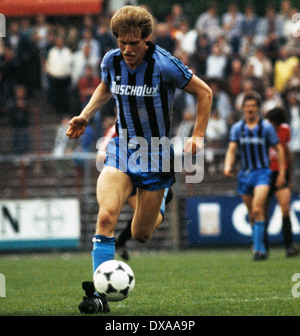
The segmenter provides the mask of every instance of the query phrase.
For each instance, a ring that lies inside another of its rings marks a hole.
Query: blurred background
[[[5,18],[5,32],[1,32],[0,47],[0,252],[69,249],[90,251],[98,210],[95,191],[98,174],[96,166],[96,144],[114,122],[116,105],[112,99],[94,118],[80,140],[69,140],[65,135],[69,119],[80,112],[101,80],[100,63],[105,53],[118,45],[109,28],[111,17],[116,10],[126,4],[145,6],[155,17],[155,29],[150,39],[177,57],[212,88],[214,94],[212,111],[206,137],[204,177],[202,183],[186,183],[185,178],[188,172],[176,173],[175,198],[167,207],[166,219],[149,243],[142,245],[130,240],[130,249],[178,249],[193,247],[251,245],[251,229],[247,222],[246,210],[236,194],[236,181],[226,178],[222,175],[225,152],[228,144],[228,136],[231,125],[241,118],[241,101],[248,91],[256,89],[263,97],[261,115],[276,106],[285,107],[287,120],[292,130],[291,148],[294,156],[292,219],[296,241],[300,239],[300,163],[299,159],[300,147],[300,30],[295,29],[300,19],[300,0],[246,1],[198,1],[118,0],[27,0],[0,0],[0,12]],[[195,98],[179,89],[175,94],[172,136],[188,137],[191,133],[195,116]],[[270,213],[270,242],[276,244],[281,244],[281,219],[280,210],[273,201]],[[116,232],[122,229],[131,215],[130,207],[125,205]]]

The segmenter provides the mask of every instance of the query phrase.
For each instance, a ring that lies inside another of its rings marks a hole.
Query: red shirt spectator
[[[93,74],[93,69],[91,66],[87,66],[86,69],[84,76],[81,77],[78,82],[78,88],[80,99],[81,104],[86,104],[89,100],[95,90],[100,83],[101,81],[99,77]]]

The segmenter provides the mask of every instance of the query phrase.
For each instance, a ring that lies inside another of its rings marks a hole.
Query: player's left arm
[[[204,138],[210,114],[212,103],[212,91],[208,85],[198,77],[194,74],[191,79],[184,89],[187,92],[195,96],[197,100],[197,104],[196,119],[192,137],[188,139],[185,145],[184,150],[186,152],[192,152],[194,155],[197,151],[202,149],[204,142]]]
[[[277,143],[274,147],[277,152],[278,162],[279,169],[278,172],[278,176],[276,182],[276,187],[279,188],[283,187],[285,183],[285,156],[283,146],[279,143]]]

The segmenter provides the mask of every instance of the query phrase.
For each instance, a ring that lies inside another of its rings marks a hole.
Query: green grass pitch
[[[280,316],[300,316],[300,287],[298,296],[291,293],[294,285],[297,294],[297,282],[292,281],[293,274],[300,273],[299,257],[287,259],[282,248],[272,249],[269,260],[256,262],[252,261],[250,249],[230,249],[174,251],[164,252],[132,252],[129,264],[135,273],[136,283],[135,289],[128,298],[122,301],[110,303],[111,311],[107,316]],[[29,255],[0,255],[0,273],[4,274],[6,281],[6,297],[0,297],[0,316],[74,316],[81,315],[77,307],[84,293],[81,287],[81,281],[91,280],[91,255],[87,253],[44,253]]]

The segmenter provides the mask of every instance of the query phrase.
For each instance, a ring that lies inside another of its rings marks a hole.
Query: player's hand
[[[66,133],[66,135],[70,137],[71,138],[77,138],[81,136],[83,134],[88,123],[88,120],[85,118],[80,116],[76,116],[71,119],[69,123],[69,127]]]
[[[232,171],[231,169],[225,168],[224,167],[223,173],[225,176],[230,177],[235,177],[235,175]]]
[[[204,147],[204,138],[202,137],[197,137],[193,136],[189,138],[188,138],[184,146],[183,151],[188,154],[188,153],[192,153],[192,155],[194,155],[201,151]]]

